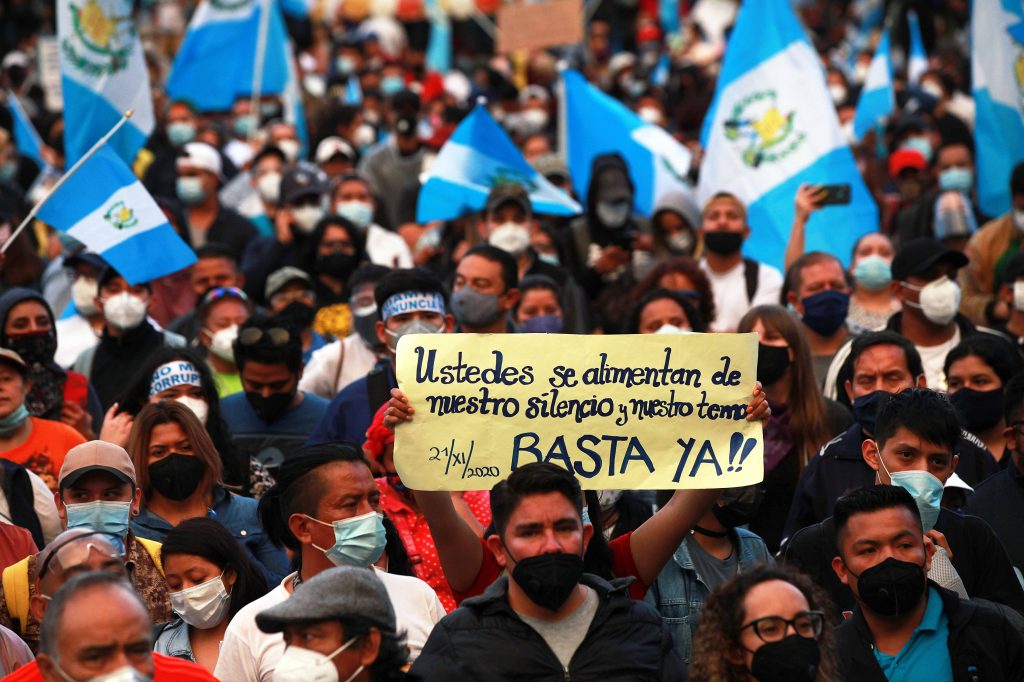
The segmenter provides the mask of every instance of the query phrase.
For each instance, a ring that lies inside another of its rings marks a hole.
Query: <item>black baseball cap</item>
[[[958,269],[967,265],[969,260],[963,253],[949,248],[940,242],[934,239],[922,237],[913,239],[905,243],[897,252],[891,264],[891,271],[894,281],[903,281],[907,278],[924,272],[941,262],[948,262]]]

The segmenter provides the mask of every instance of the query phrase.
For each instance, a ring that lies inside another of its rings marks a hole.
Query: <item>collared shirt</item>
[[[446,612],[450,612],[458,606],[441,566],[437,550],[426,520],[422,513],[411,508],[400,495],[388,483],[384,477],[376,479],[381,495],[381,509],[398,530],[399,537],[414,568],[415,575],[433,588],[444,607]],[[488,491],[466,491],[463,498],[476,519],[485,528],[491,523],[491,517]]]
[[[164,576],[144,546],[139,542],[130,530],[126,538],[127,555],[124,560],[129,580],[147,608],[154,624],[159,624],[169,621],[173,615],[169,599],[167,586]],[[35,653],[38,649],[40,624],[29,611],[22,638]],[[27,565],[29,598],[37,593],[38,582],[37,573],[37,555],[29,556]],[[0,590],[0,625],[14,629],[13,619],[16,615],[9,612],[5,596]]]
[[[948,618],[944,611],[941,597],[935,588],[929,586],[927,595],[928,601],[922,620],[902,649],[895,655],[884,654],[874,648],[874,655],[889,682],[953,682],[952,665],[948,647],[949,629]]]

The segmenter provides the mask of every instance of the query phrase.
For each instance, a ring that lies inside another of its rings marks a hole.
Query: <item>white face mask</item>
[[[1013,286],[1013,294],[1014,298],[1013,303],[1014,308],[1019,311],[1024,311],[1024,282],[1015,282]]]
[[[262,200],[267,203],[271,204],[275,204],[279,201],[280,193],[280,187],[282,178],[282,174],[276,171],[271,171],[260,176],[255,183],[256,190]]]
[[[942,277],[922,287],[904,283],[906,287],[920,292],[919,297],[919,303],[904,301],[905,305],[920,309],[928,320],[937,325],[948,325],[955,317],[961,300],[961,290],[957,283],[947,277]]]
[[[1024,210],[1013,209],[1013,220],[1014,224],[1018,231],[1024,232]]]
[[[690,333],[691,330],[682,328],[671,324],[665,323],[654,332],[656,334],[685,334]]]
[[[304,205],[291,210],[292,219],[295,224],[302,233],[309,234],[313,232],[317,224],[324,216],[324,210],[319,206]]]
[[[169,592],[172,609],[189,625],[199,629],[208,629],[216,626],[222,622],[227,614],[230,603],[230,597],[222,580],[224,574],[195,586],[175,592]]]
[[[337,670],[331,659],[348,648],[357,640],[353,637],[329,655],[326,656],[318,652],[293,646],[289,646],[279,660],[273,674],[273,682],[339,682]],[[364,669],[361,664],[344,682],[350,682]]]
[[[107,299],[103,303],[103,314],[107,323],[120,330],[130,330],[139,326],[145,318],[148,306],[147,302],[127,292],[123,292]]]
[[[371,222],[373,217],[373,204],[358,200],[340,201],[335,204],[335,212],[342,217],[350,221],[358,228],[362,230],[367,228]]]
[[[233,325],[229,327],[215,332],[208,329],[204,330],[210,336],[210,351],[223,360],[233,364],[235,363],[233,345],[238,335],[238,325]]]
[[[98,285],[96,280],[84,277],[79,277],[74,280],[71,289],[71,294],[76,310],[82,315],[87,316],[95,314],[97,310],[95,303],[95,299],[98,293]]]
[[[131,666],[125,666],[109,673],[92,677],[84,682],[151,682],[152,678],[140,672]],[[66,682],[76,682],[74,679],[67,675],[59,665],[55,663],[55,668],[57,671]]]
[[[513,255],[517,256],[525,252],[530,245],[530,230],[524,225],[513,222],[506,222],[492,229],[488,238],[488,243]]]
[[[209,406],[205,400],[196,399],[189,396],[176,397],[176,401],[189,408],[195,415],[198,420],[204,425],[206,424],[209,411]]]
[[[600,507],[602,511],[606,511],[612,508],[621,498],[624,490],[600,490],[596,492]]]
[[[300,144],[297,140],[291,139],[282,139],[277,142],[276,145],[283,153],[289,163],[294,163],[298,158],[300,150]]]

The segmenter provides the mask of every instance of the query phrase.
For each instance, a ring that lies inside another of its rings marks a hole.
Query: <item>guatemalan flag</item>
[[[827,89],[822,65],[788,3],[775,0],[748,0],[743,3],[730,38],[712,105],[705,119],[702,141],[706,153],[697,193],[702,204],[719,191],[731,192],[746,202],[751,235],[744,243],[745,254],[780,268],[793,219],[796,191],[801,184],[850,183],[852,199],[849,205],[827,207],[813,214],[806,229],[806,251],[819,250],[834,254],[846,263],[857,237],[878,228],[878,208],[860,177],[851,151],[841,131],[835,109]]]
[[[637,192],[634,201],[634,209],[643,216],[650,216],[658,199],[669,190],[689,191],[685,178],[690,169],[691,157],[690,151],[658,125],[646,122],[620,102],[593,86],[577,71],[567,70],[562,73],[564,89],[564,135],[568,165],[576,193],[585,200],[590,179],[591,165],[594,158],[604,153],[617,152],[625,158]]]
[[[568,216],[582,214],[582,207],[564,192],[560,190],[532,168],[512,142],[491,116],[483,104],[479,103],[459,125],[439,152],[430,169],[420,191],[417,206],[417,222],[422,223],[438,220],[451,220],[483,209],[489,192],[494,186],[505,183],[520,183],[527,189],[534,213]]]
[[[908,83],[915,85],[919,83],[921,77],[928,69],[928,58],[925,49],[917,13],[913,10],[909,10],[907,16],[909,39],[907,70]]]
[[[103,145],[44,203],[38,214],[39,219],[81,241],[89,250],[97,253],[131,284],[143,283],[180,270],[195,262],[196,256],[169,224],[166,216],[130,169],[112,149]]]
[[[65,125],[64,139],[66,160],[69,166],[80,158],[130,110],[135,110],[133,116],[108,143],[126,162],[131,163],[148,138],[155,125],[148,72],[132,12],[133,1],[129,0],[57,0],[57,23]]]
[[[865,134],[883,122],[895,109],[895,94],[893,89],[889,31],[885,28],[881,35],[867,74],[859,99],[853,122],[854,135],[857,140],[863,139]]]
[[[1001,215],[1010,210],[1011,203],[1009,187],[1010,175],[1014,166],[1024,160],[1024,4],[1019,0],[975,0],[971,17],[972,71],[973,94],[976,107],[975,133],[977,160],[977,192],[981,209],[989,215]]]
[[[278,6],[274,0],[203,0],[190,21],[185,37],[173,63],[166,89],[171,98],[191,100],[200,111],[227,111],[238,97],[251,95],[257,57],[257,42],[260,26],[260,18],[264,8],[269,8],[270,15],[268,23],[260,90],[262,94],[285,95],[289,79],[289,54],[286,30]]]
[[[12,117],[16,148],[21,155],[31,159],[42,169],[47,165],[41,156],[42,141],[29,117],[23,108],[16,94],[8,90],[6,102]]]

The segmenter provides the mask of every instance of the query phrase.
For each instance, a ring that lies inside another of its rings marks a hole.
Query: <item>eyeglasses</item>
[[[822,633],[824,622],[824,611],[807,611],[799,613],[792,619],[788,620],[778,616],[770,616],[757,619],[741,627],[741,631],[748,628],[753,628],[754,632],[763,642],[768,643],[778,642],[785,638],[790,625],[798,635],[806,638],[817,639]]]
[[[249,299],[245,292],[238,288],[234,287],[217,287],[209,291],[203,296],[200,306],[204,307],[216,301],[226,298],[232,298],[237,299],[245,303],[249,303]]]
[[[69,539],[52,551],[40,567],[38,573],[39,578],[44,577],[50,567],[55,565],[60,567],[61,572],[65,572],[83,564],[87,561],[90,553],[94,551],[101,556],[113,560],[123,560],[125,549],[121,539],[98,531],[76,536]],[[103,541],[102,543],[90,541],[86,542],[81,541],[94,536]]]
[[[258,327],[249,327],[241,331],[238,337],[238,342],[244,346],[250,346],[258,344],[265,339],[273,346],[284,346],[292,339],[289,330],[279,327],[272,327],[265,329]]]

